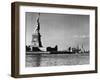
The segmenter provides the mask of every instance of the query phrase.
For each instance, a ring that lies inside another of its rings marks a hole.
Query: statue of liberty
[[[44,47],[42,45],[40,32],[40,20],[39,22],[40,16],[40,12],[37,19],[37,24],[35,28],[34,26],[32,37],[32,43],[33,47]]]

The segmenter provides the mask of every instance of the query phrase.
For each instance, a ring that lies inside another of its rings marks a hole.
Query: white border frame
[[[19,27],[20,33],[19,37],[20,41],[19,46],[19,61],[20,59],[19,64],[20,66],[19,67],[20,71],[19,69],[19,74],[33,74],[48,73],[63,72],[71,72],[80,71],[84,71],[95,70],[95,35],[94,37],[95,33],[95,10],[84,9],[80,9],[66,8],[59,8],[49,7],[45,7],[29,6],[20,6],[19,9],[20,14],[19,19],[20,22]],[[65,14],[69,14],[84,15],[90,15],[90,64],[86,65],[80,65],[66,66],[62,66],[58,67],[60,66],[52,67],[38,67],[26,68],[25,65],[25,12],[35,12],[46,13],[50,13]]]

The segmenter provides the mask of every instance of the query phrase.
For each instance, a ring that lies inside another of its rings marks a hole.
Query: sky
[[[40,13],[40,29],[41,39],[43,47],[49,47],[47,46],[56,47],[54,46],[58,45],[58,50],[65,50],[69,48],[67,47],[78,47],[76,46],[82,47],[82,45],[83,45],[85,49],[89,50],[89,15],[78,15],[66,14],[62,14],[46,13]],[[28,12],[26,12],[25,17],[26,38],[26,45],[30,45],[32,40],[32,33],[35,26],[36,28],[37,16],[38,18],[38,13]]]

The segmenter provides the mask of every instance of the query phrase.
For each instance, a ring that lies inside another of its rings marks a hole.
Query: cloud
[[[83,38],[81,39],[85,38],[89,38],[89,35],[74,35],[73,38]]]

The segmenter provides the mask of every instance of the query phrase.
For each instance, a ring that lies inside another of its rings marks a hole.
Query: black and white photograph
[[[90,20],[90,16],[88,15],[70,14],[64,14],[46,13],[40,13],[30,12],[26,12],[25,15],[25,45],[26,49],[25,66],[28,67],[40,67],[57,66],[62,66],[67,65],[65,66],[78,65],[83,65],[90,64],[90,48],[89,44],[90,34],[89,28]]]
[[[12,64],[12,76],[17,77],[31,77],[48,76],[63,75],[76,74],[93,73],[97,73],[97,7],[91,6],[71,5],[46,4],[40,3],[35,3],[19,2],[16,2],[12,3],[12,54],[11,58]]]

